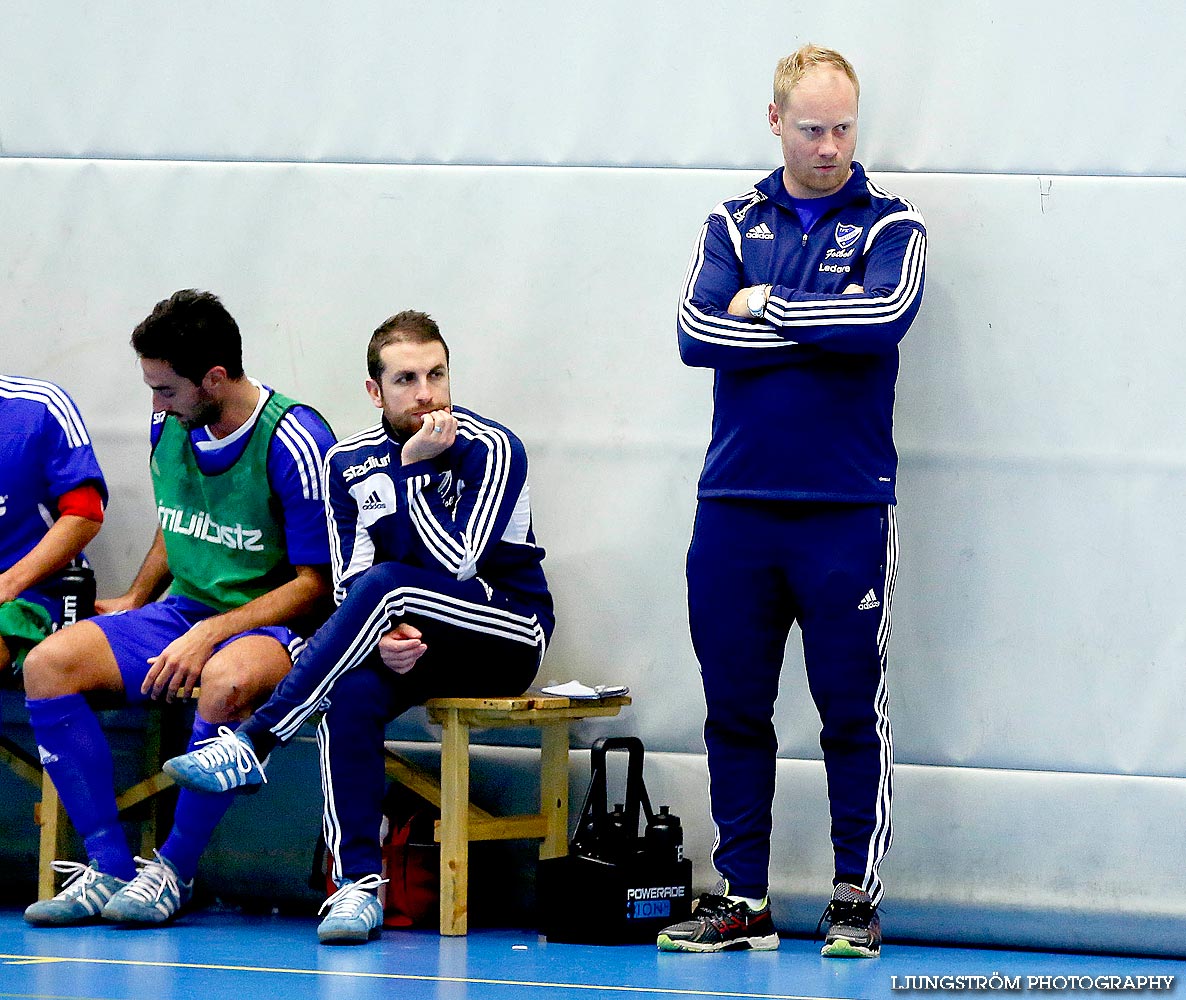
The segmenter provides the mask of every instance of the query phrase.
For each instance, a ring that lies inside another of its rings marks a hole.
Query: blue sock
[[[94,861],[102,872],[129,881],[137,872],[119,818],[115,799],[112,755],[96,716],[81,694],[71,694],[47,699],[25,699],[37,744],[39,755],[75,828],[83,839],[89,859]]]
[[[169,860],[177,870],[182,881],[188,882],[194,877],[201,857],[217,825],[234,801],[232,794],[213,794],[181,789],[178,797],[172,830],[160,850],[161,855]],[[198,742],[216,736],[218,727],[224,723],[210,723],[195,714],[194,726],[187,752],[194,750]]]

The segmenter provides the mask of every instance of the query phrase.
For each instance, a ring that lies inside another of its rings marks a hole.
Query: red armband
[[[61,496],[57,503],[59,515],[70,515],[82,517],[98,523],[102,523],[104,516],[102,495],[94,485],[88,483],[69,491]]]

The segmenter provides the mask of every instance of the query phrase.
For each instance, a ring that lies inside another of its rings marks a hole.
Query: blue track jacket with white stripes
[[[804,232],[779,168],[749,191],[716,207],[702,228],[684,282],[677,323],[681,357],[688,366],[715,368],[712,434],[697,496],[856,503],[894,503],[897,456],[891,434],[899,344],[917,313],[922,298],[926,247],[925,225],[916,208],[870,181],[859,163],[853,161],[851,177],[808,233]],[[764,318],[755,321],[728,315],[728,303],[740,288],[763,284],[773,285]],[[862,286],[863,293],[842,294],[849,285]]]
[[[330,452],[324,470],[335,598],[340,603],[359,574],[377,562],[396,561],[439,571],[463,581],[475,577],[536,615],[549,639],[555,626],[552,601],[541,565],[545,551],[535,543],[527,481],[528,463],[523,443],[510,430],[465,408],[451,408],[459,426],[454,444],[435,458],[403,466],[400,462],[401,443],[382,422],[339,442]]]

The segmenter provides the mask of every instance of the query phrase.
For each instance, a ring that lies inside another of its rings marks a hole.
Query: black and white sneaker
[[[827,921],[829,928],[821,951],[821,956],[844,958],[879,958],[881,943],[880,919],[876,906],[866,892],[850,884],[842,883],[834,887],[833,896],[818,925],[817,930]]]
[[[716,952],[726,950],[773,950],[779,947],[779,939],[771,918],[769,902],[761,910],[753,910],[744,900],[734,901],[726,898],[727,883],[717,886],[717,893],[703,893],[693,905],[692,919],[664,928],[657,937],[658,950],[689,952]]]

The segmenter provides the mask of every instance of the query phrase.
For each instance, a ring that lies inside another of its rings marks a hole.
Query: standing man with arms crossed
[[[99,533],[108,491],[81,416],[69,394],[49,381],[0,374],[0,674],[21,667],[27,651],[63,624],[62,573],[68,566],[86,567],[81,551]]]
[[[326,463],[326,486],[337,610],[311,640],[270,701],[235,733],[226,728],[207,746],[167,762],[166,769],[182,786],[210,793],[260,785],[265,780],[262,763],[274,747],[291,739],[305,720],[329,698],[329,707],[318,730],[325,801],[323,824],[338,890],[327,899],[318,935],[323,944],[363,942],[379,933],[383,914],[375,892],[382,881],[380,831],[385,780],[383,735],[386,723],[414,705],[437,696],[500,696],[521,694],[535,677],[554,627],[553,604],[541,566],[545,551],[535,543],[527,482],[528,462],[522,442],[506,427],[452,403],[448,349],[434,319],[410,309],[388,319],[373,334],[367,350],[367,391],[383,420],[334,446]]]
[[[668,951],[777,948],[767,892],[777,741],[772,719],[786,640],[794,621],[801,626],[809,687],[823,724],[820,737],[828,783],[835,871],[824,956],[877,957],[881,944],[879,867],[889,847],[892,751],[885,672],[897,547],[894,513],[896,464],[891,423],[899,347],[921,303],[926,242],[923,220],[914,208],[868,179],[854,157],[860,84],[851,66],[839,53],[809,44],[778,64],[767,121],[781,143],[784,165],[744,194],[717,207],[700,230],[678,309],[680,355],[686,364],[715,369],[712,435],[698,489],[698,508],[687,563],[691,635],[704,682],[711,808],[718,835],[713,860],[723,883],[702,899],[691,920],[660,932],[658,945]]]
[[[320,482],[322,459],[333,442],[332,432],[317,413],[244,375],[239,327],[214,294],[185,289],[160,302],[131,337],[153,399],[151,470],[159,523],[152,547],[127,594],[98,605],[106,613],[58,632],[32,651],[24,667],[27,703],[41,758],[87,850],[89,864],[54,862],[71,877],[57,897],[28,906],[25,919],[34,925],[63,926],[104,919],[137,925],[168,921],[189,898],[198,860],[230,800],[182,791],[177,802],[174,825],[156,860],[141,860],[138,874],[115,808],[111,752],[85,695],[104,691],[132,704],[159,697],[186,697],[201,683],[191,745],[213,736],[219,725],[246,717],[288,671],[301,638],[285,625],[313,612],[328,595],[329,555]],[[169,595],[150,604],[172,578]]]

